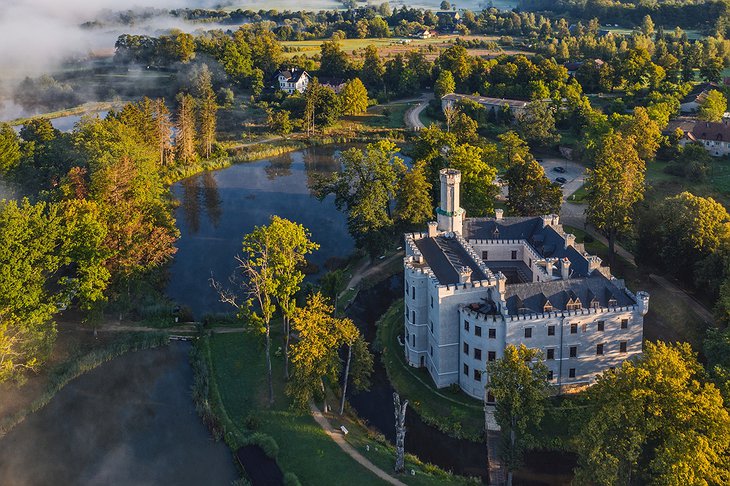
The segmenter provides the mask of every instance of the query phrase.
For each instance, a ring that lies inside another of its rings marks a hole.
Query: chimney
[[[428,237],[432,238],[437,236],[438,232],[437,228],[438,224],[438,223],[434,221],[431,221],[427,223],[428,227]]]
[[[497,283],[497,289],[500,294],[500,299],[502,300],[504,299],[504,295],[506,291],[506,285],[507,279],[502,272],[498,272],[495,276]]]
[[[471,268],[464,266],[462,266],[459,270],[459,283],[463,284],[471,282],[471,278],[472,272]]]
[[[561,261],[561,277],[564,281],[565,280],[569,279],[570,275],[570,268],[571,264],[570,260],[566,257],[564,257]]]
[[[571,234],[567,234],[565,235],[564,248],[566,249],[570,247],[575,245],[575,235]]]
[[[602,261],[600,257],[593,255],[591,255],[587,257],[587,258],[589,266],[588,269],[589,273],[601,267],[601,263]]]
[[[504,213],[503,209],[495,209],[495,220],[497,220],[498,221],[503,219],[503,213]]]
[[[554,259],[550,258],[546,258],[544,261],[545,265],[545,270],[549,277],[552,277],[553,273],[553,271]]]

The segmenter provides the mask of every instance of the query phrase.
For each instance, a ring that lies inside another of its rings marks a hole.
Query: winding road
[[[419,104],[413,106],[405,112],[405,123],[408,129],[417,131],[426,127],[421,121],[419,117],[420,113],[427,107],[429,102],[433,97],[433,93],[427,93],[421,98]]]

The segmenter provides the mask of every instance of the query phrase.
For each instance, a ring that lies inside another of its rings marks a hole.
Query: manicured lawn
[[[574,192],[568,197],[568,201],[576,203],[583,203],[585,198],[587,197],[587,192],[584,185],[582,185]]]
[[[402,331],[403,302],[402,299],[392,305],[378,324],[378,343],[382,350],[382,358],[393,386],[401,395],[408,397],[413,407],[424,420],[453,436],[468,438],[474,440],[480,440],[483,434],[484,424],[484,415],[482,403],[467,396],[461,392],[448,389],[436,389],[426,371],[422,369],[413,369],[406,364],[402,352],[402,347],[398,344],[397,337]]]
[[[710,171],[705,181],[692,181],[684,177],[674,176],[663,171],[669,163],[657,161],[647,164],[646,181],[651,190],[647,192],[647,199],[659,199],[675,195],[683,191],[688,191],[696,195],[706,197],[712,197],[726,206],[730,208],[730,160],[724,158],[713,158],[710,164]]]
[[[279,341],[275,339],[272,345],[273,355],[275,403],[270,409],[267,404],[267,384],[263,345],[258,337],[249,333],[215,334],[209,339],[212,362],[212,376],[216,383],[225,409],[236,426],[243,430],[247,424],[257,423],[255,430],[272,436],[279,446],[278,463],[284,472],[294,472],[303,485],[317,485],[342,484],[346,480],[347,485],[363,485],[382,484],[380,480],[339,448],[335,443],[320,427],[309,414],[293,410],[284,392],[283,363],[281,356],[277,351]],[[336,427],[344,423],[349,431],[347,439],[355,448],[386,472],[392,471],[394,464],[394,451],[391,445],[380,442],[370,435],[364,427],[349,418],[329,418]],[[407,461],[407,468],[416,470],[416,476],[405,476],[400,479],[409,485],[470,484],[468,479],[452,476],[423,463],[414,458]],[[333,397],[329,402],[336,402]]]

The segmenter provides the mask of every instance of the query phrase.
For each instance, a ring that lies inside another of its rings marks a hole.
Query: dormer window
[[[617,300],[614,298],[610,298],[608,301],[608,305],[609,307],[613,307],[617,306]]]
[[[579,310],[583,307],[580,301],[580,299],[575,298],[577,299],[570,299],[567,304],[566,307],[567,310]]]
[[[545,304],[543,308],[543,311],[546,312],[550,312],[554,310],[554,308],[548,299]]]
[[[593,299],[591,302],[591,308],[596,309],[597,309],[600,307],[600,303],[597,299]]]

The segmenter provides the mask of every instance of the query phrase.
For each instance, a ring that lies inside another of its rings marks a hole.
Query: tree
[[[554,109],[548,102],[540,101],[533,101],[520,113],[516,116],[522,137],[529,142],[542,146],[552,145],[560,142],[560,136],[557,132],[555,124]]]
[[[655,26],[651,16],[645,15],[642,21],[641,30],[643,34],[649,37],[653,36],[655,32]]]
[[[346,115],[355,115],[363,113],[367,110],[368,104],[368,94],[367,90],[359,78],[355,78],[345,83],[338,96],[341,110],[342,113]]]
[[[277,234],[268,226],[256,226],[251,233],[244,236],[242,243],[242,256],[236,256],[237,266],[237,275],[232,276],[231,280],[239,285],[246,300],[241,302],[239,296],[235,292],[225,288],[217,281],[211,278],[210,284],[218,294],[221,301],[231,305],[238,310],[240,318],[246,318],[254,330],[264,335],[268,385],[269,405],[273,405],[274,397],[271,357],[270,323],[275,311],[275,301],[278,288],[274,269],[276,257],[275,253],[278,244],[276,240]]]
[[[217,113],[218,107],[215,93],[212,86],[211,75],[207,65],[203,64],[203,68],[201,70],[195,86],[195,92],[197,100],[197,108],[199,133],[200,153],[206,159],[210,158],[216,137]]]
[[[365,49],[363,65],[360,73],[360,77],[366,86],[372,89],[381,89],[383,86],[383,77],[385,73],[385,68],[375,45],[370,44]]]
[[[404,457],[405,453],[404,446],[406,429],[405,426],[405,419],[407,407],[409,402],[405,400],[401,403],[400,397],[398,393],[394,391],[393,395],[395,411],[396,448],[396,452],[395,473],[403,473],[405,469]]]
[[[461,204],[468,215],[483,216],[493,213],[494,207],[494,202],[498,189],[494,182],[498,173],[494,164],[497,154],[496,146],[488,144],[485,148],[462,144],[458,144],[449,150],[447,157],[450,167],[461,171],[461,182],[463,190],[461,200]]]
[[[449,2],[445,0],[443,0],[440,5],[440,10],[445,11],[450,10],[451,6]]]
[[[536,161],[530,157],[526,161],[518,162],[510,167],[505,174],[504,179],[508,184],[509,190],[507,205],[512,214],[519,216],[534,216],[558,213],[562,202],[562,191],[560,187],[552,183],[546,175],[542,166]]]
[[[288,354],[290,338],[290,320],[295,308],[294,296],[299,289],[305,274],[300,270],[306,265],[306,256],[319,248],[319,244],[311,242],[309,231],[301,225],[275,215],[271,219],[268,230],[273,240],[271,256],[271,268],[275,285],[274,296],[284,317],[284,328],[285,344],[284,348],[285,368],[285,377],[289,377],[288,362]]]
[[[176,130],[175,142],[176,154],[176,159],[187,165],[195,161],[195,144],[196,146],[194,108],[195,103],[193,98],[190,94],[179,93],[176,98],[178,102],[178,108],[175,126]]]
[[[717,122],[722,120],[723,115],[727,110],[727,99],[722,93],[716,90],[710,90],[706,96],[705,99],[700,102],[698,113],[699,118],[706,121]]]
[[[21,157],[20,146],[20,141],[14,129],[8,123],[0,123],[0,174],[6,173],[17,167]]]
[[[350,331],[345,335],[344,339],[347,346],[347,355],[341,394],[340,415],[344,414],[344,408],[347,394],[348,382],[351,376],[353,386],[356,390],[361,391],[369,389],[370,383],[370,376],[373,370],[373,357],[368,348],[367,343],[355,326],[355,332]]]
[[[450,125],[459,143],[466,143],[476,145],[479,141],[479,136],[477,132],[478,126],[477,122],[465,113],[459,112],[453,121]]]
[[[506,347],[502,358],[487,364],[488,383],[487,388],[496,399],[495,417],[502,431],[503,445],[501,452],[509,473],[508,484],[511,484],[511,473],[522,463],[522,455],[534,439],[529,432],[539,425],[544,414],[544,407],[548,389],[548,370],[542,360],[541,353],[538,349],[530,349],[521,344],[518,348],[512,345]]]
[[[350,67],[347,55],[341,48],[340,44],[335,40],[322,42],[321,47],[320,74],[324,76],[343,78],[346,77]]]
[[[267,124],[272,131],[281,135],[286,135],[291,133],[293,127],[290,118],[290,112],[287,110],[269,110],[267,117]]]
[[[605,234],[609,245],[609,261],[613,264],[615,241],[619,234],[630,230],[633,224],[636,204],[643,199],[645,165],[630,140],[619,133],[614,133],[603,138],[601,145],[597,150],[595,167],[589,170],[586,179],[587,198],[588,202],[587,217],[588,221]]]
[[[439,75],[434,85],[434,92],[437,99],[439,100],[447,94],[454,93],[456,89],[454,77],[451,71],[446,70],[442,70]]]
[[[174,161],[174,157],[172,141],[173,133],[173,125],[169,111],[163,99],[159,98],[153,102],[153,110],[154,128],[153,130],[154,138],[157,142],[157,146],[159,155],[159,162],[161,166],[171,165]]]
[[[333,90],[320,84],[315,77],[308,85],[304,93],[305,102],[304,113],[304,121],[308,134],[313,133],[318,126],[324,127],[333,124],[340,115],[340,108],[337,97]]]
[[[56,335],[56,328],[52,318],[57,311],[57,303],[69,300],[62,290],[59,271],[67,261],[64,255],[64,237],[61,218],[56,208],[41,202],[33,205],[26,199],[20,202],[0,201],[0,293],[0,383],[12,379],[22,382],[25,371],[37,371],[50,354]]]
[[[727,405],[730,401],[730,328],[721,329],[709,328],[708,327],[703,345],[703,350],[704,354],[707,359],[707,368],[713,381],[720,391],[723,397],[723,401]]]
[[[403,224],[410,226],[423,225],[427,220],[433,216],[433,209],[430,196],[431,185],[426,178],[425,168],[426,164],[422,160],[414,163],[413,167],[405,173],[399,183],[396,195],[395,220]]]
[[[287,394],[292,397],[296,405],[303,408],[313,398],[324,399],[324,379],[335,383],[342,367],[337,350],[344,344],[354,343],[359,333],[351,319],[339,319],[332,316],[334,309],[319,292],[308,297],[305,308],[297,308],[292,317],[292,329],[297,332],[299,339],[292,346],[292,375],[287,387]]]
[[[635,107],[633,116],[627,118],[620,124],[619,129],[624,136],[631,139],[640,158],[645,161],[649,161],[654,158],[659,147],[662,136],[661,129],[657,122],[650,118],[648,110],[643,107]]]
[[[447,132],[450,133],[451,131],[451,126],[456,119],[459,114],[458,110],[455,105],[451,104],[447,104],[442,109],[446,123],[447,128]]]
[[[336,207],[347,212],[349,230],[359,247],[368,249],[373,255],[382,250],[383,232],[392,228],[392,221],[390,202],[394,198],[399,179],[405,171],[405,165],[400,157],[396,156],[397,148],[393,142],[384,140],[376,143],[368,144],[365,150],[352,148],[342,153],[340,159],[343,166],[342,171],[317,182],[315,189],[319,198],[323,199],[327,194],[334,194]]]
[[[503,154],[501,162],[503,167],[507,169],[515,165],[520,164],[532,159],[528,144],[514,131],[509,131],[498,136],[501,147],[500,152]]]
[[[704,373],[688,343],[670,345],[662,343],[645,342],[643,354],[635,360],[625,361],[618,370],[605,372],[598,377],[596,384],[585,392],[586,408],[580,432],[576,437],[579,462],[575,480],[582,484],[613,485],[648,484],[676,485],[699,484],[726,484],[730,478],[726,454],[730,451],[730,417],[716,386],[706,381]]]

